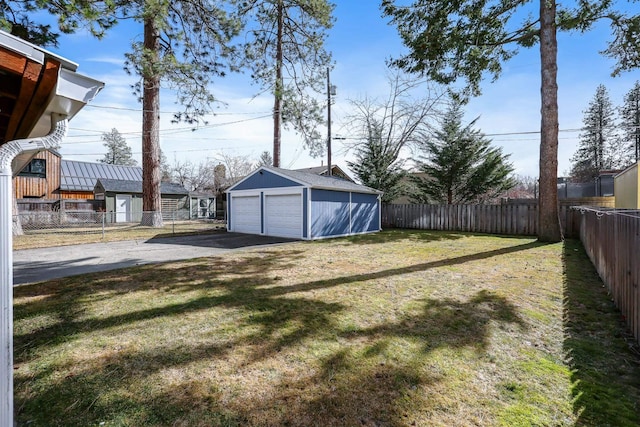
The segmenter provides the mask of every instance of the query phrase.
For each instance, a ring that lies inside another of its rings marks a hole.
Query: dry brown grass
[[[88,243],[109,242],[126,240],[149,239],[156,237],[162,237],[219,232],[225,229],[224,223],[219,222],[191,220],[193,221],[167,222],[162,228],[157,228],[138,225],[130,225],[107,227],[103,233],[101,228],[97,227],[91,228],[84,228],[78,227],[66,229],[56,229],[28,231],[27,234],[13,237],[13,249],[15,250],[74,245]]]
[[[542,245],[530,239],[423,232],[394,231],[348,239],[293,244],[210,258],[123,270],[18,287],[15,291],[16,402],[20,424],[34,426],[79,425],[130,426],[312,426],[499,426],[638,425],[639,357],[628,346],[620,320],[578,243]],[[596,331],[606,337],[606,346],[590,346]]]

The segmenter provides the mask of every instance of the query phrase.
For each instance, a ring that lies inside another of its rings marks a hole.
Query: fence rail
[[[22,212],[13,216],[14,231],[18,234],[47,234],[62,233],[85,234],[105,233],[112,231],[119,231],[136,227],[141,227],[142,212],[131,212],[126,214],[111,212],[97,212],[85,210],[68,211],[34,211]],[[184,223],[197,222],[189,219],[189,212],[184,210],[162,211],[162,217],[165,225],[174,225],[178,223]]]
[[[536,235],[538,224],[538,208],[537,203],[522,203],[518,204],[482,205],[432,205],[426,204],[384,205],[382,209],[382,225],[388,227],[470,232],[511,235]],[[577,233],[576,213],[567,206],[560,206],[560,218],[565,235],[574,237]]]
[[[601,209],[584,207],[574,208],[581,213],[580,238],[585,249],[600,276],[607,287],[615,304],[621,312],[636,340],[640,342],[640,294],[638,287],[640,280],[640,263],[638,258],[640,251],[640,211]]]

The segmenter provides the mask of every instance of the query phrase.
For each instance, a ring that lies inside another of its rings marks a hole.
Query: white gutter
[[[3,396],[0,406],[0,426],[13,426],[13,273],[12,226],[13,222],[12,207],[13,203],[12,168],[12,162],[17,155],[27,152],[35,152],[52,148],[60,144],[67,131],[67,118],[60,115],[52,115],[51,120],[53,124],[50,133],[43,137],[10,141],[0,147],[0,311],[0,323],[2,328],[0,332],[0,382],[0,396]]]

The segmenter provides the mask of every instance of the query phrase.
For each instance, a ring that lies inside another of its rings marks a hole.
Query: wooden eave
[[[53,58],[46,58],[43,64],[22,54],[0,46],[0,145],[12,140],[27,137],[45,111],[49,101],[54,94],[61,65],[60,61]]]

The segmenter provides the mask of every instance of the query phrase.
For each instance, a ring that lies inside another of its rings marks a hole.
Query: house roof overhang
[[[75,116],[87,102],[94,98],[99,91],[104,87],[104,83],[77,73],[77,64],[0,30],[0,146],[12,140],[46,136],[51,131],[53,123],[52,115],[59,115],[69,120]],[[31,152],[27,151],[17,156],[12,165],[12,170],[16,173],[20,171],[37,151]]]

